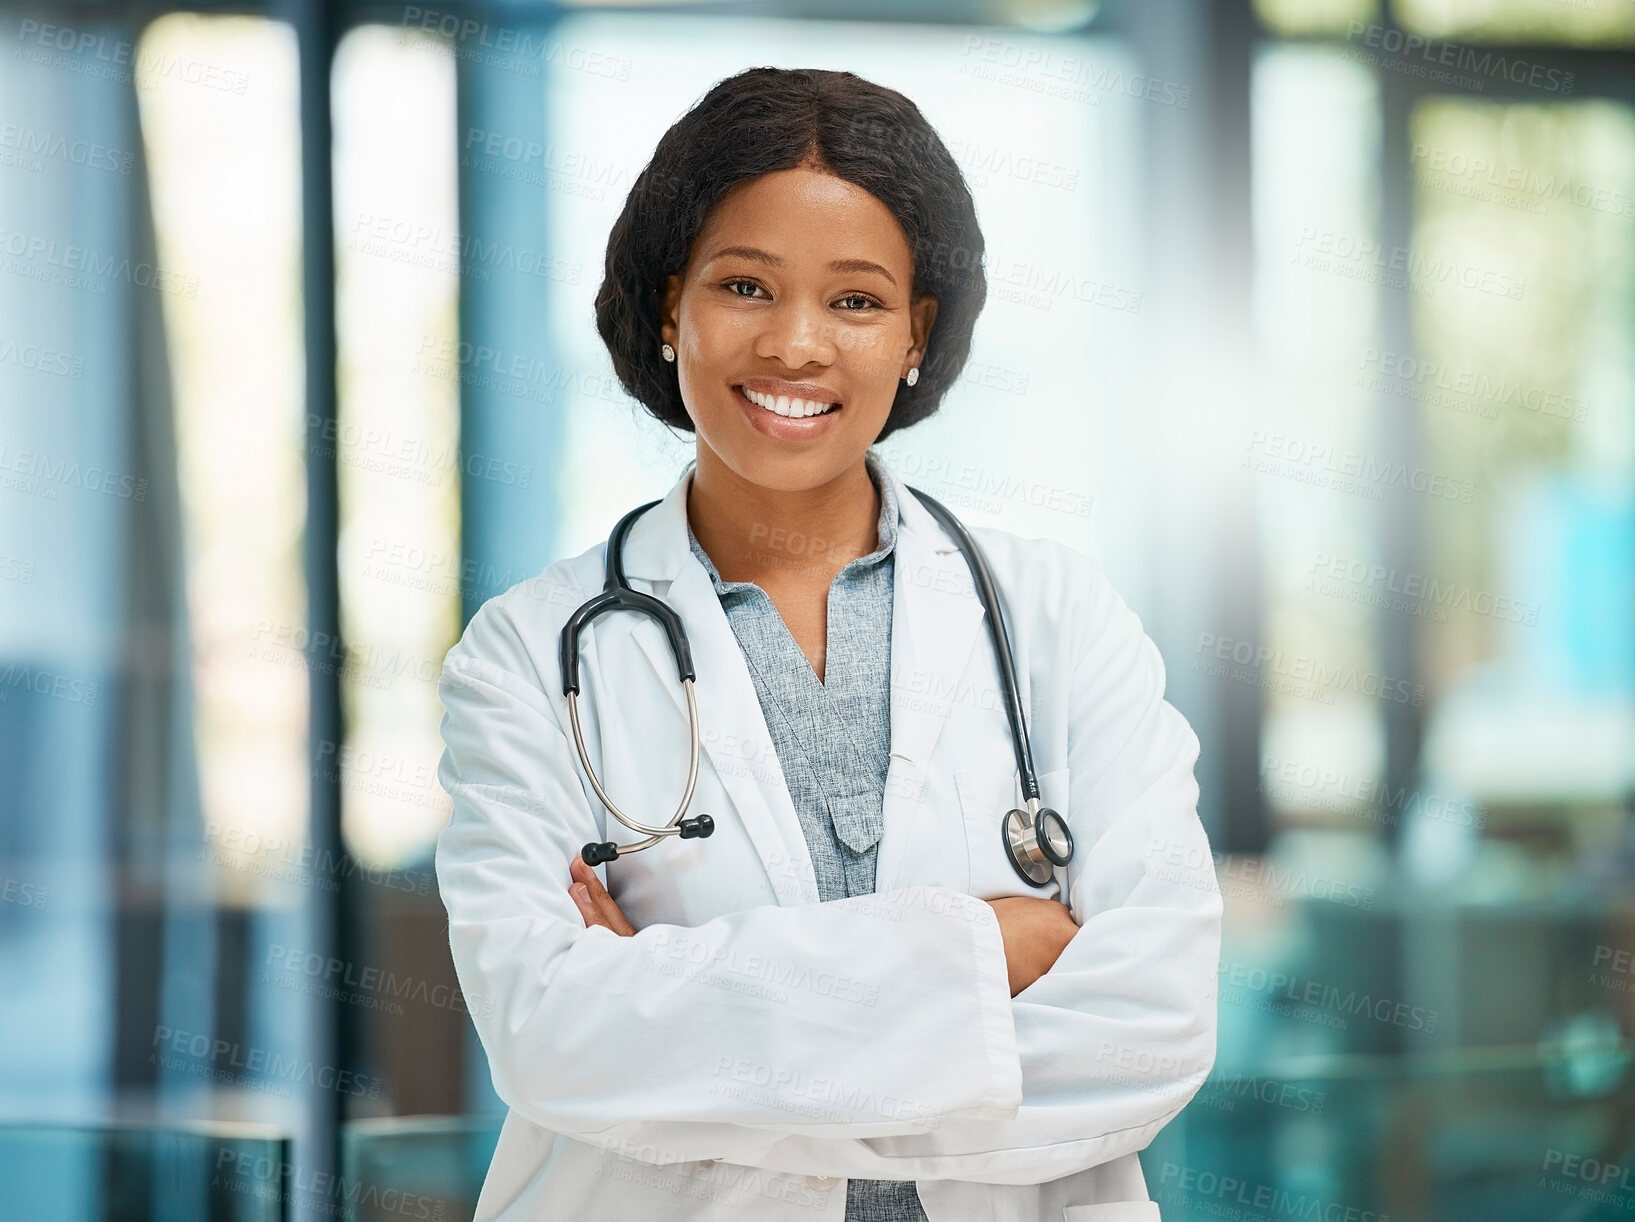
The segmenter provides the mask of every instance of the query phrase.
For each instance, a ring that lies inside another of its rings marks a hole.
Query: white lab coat
[[[445,662],[442,782],[454,805],[435,857],[455,964],[500,1097],[510,1107],[476,1212],[479,1219],[842,1221],[848,1177],[916,1180],[928,1222],[1134,1222],[1156,1218],[1136,1155],[1193,1096],[1214,1062],[1221,899],[1197,810],[1196,735],[1163,696],[1164,664],[1139,623],[1091,561],[1062,544],[976,527],[1004,600],[1043,798],[1070,822],[1077,854],[1045,890],[1023,884],[1003,854],[1001,815],[1022,799],[983,611],[958,548],[893,472],[902,517],[895,556],[890,757],[875,895],[820,903],[810,858],[742,652],[685,531],[690,467],[626,539],[626,572],[634,588],[664,598],[681,616],[692,644],[703,749],[691,812],[714,816],[711,839],[667,841],[598,869],[637,933],[628,939],[584,924],[568,893],[568,862],[589,841],[638,839],[601,807],[578,765],[560,684],[559,629],[572,610],[603,587],[603,543],[484,603]],[[580,709],[590,757],[614,801],[646,823],[668,822],[686,782],[684,689],[658,624],[615,611],[583,634]],[[998,923],[985,899],[1008,895],[1065,896],[1080,930],[1050,971],[1012,1000]]]

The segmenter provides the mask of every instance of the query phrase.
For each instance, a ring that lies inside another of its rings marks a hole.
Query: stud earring
[[[664,343],[661,348],[661,356],[667,362],[674,362],[676,358],[675,350],[670,344]]]
[[[919,372],[918,367],[913,367],[908,372],[905,379],[907,385],[913,387],[917,383],[919,376]]]

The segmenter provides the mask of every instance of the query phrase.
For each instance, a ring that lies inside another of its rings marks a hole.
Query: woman
[[[1196,815],[1196,737],[1164,698],[1162,660],[1095,565],[1062,544],[976,530],[1002,595],[1043,798],[1068,820],[1077,852],[1041,889],[1006,861],[999,820],[1021,798],[1006,716],[971,574],[951,537],[869,447],[932,413],[963,367],[984,295],[983,242],[968,189],[945,146],[909,100],[848,73],[759,68],[721,82],[664,135],[612,231],[596,318],[623,386],[663,422],[696,433],[696,461],[632,529],[622,551],[630,585],[674,607],[691,639],[704,750],[690,812],[712,814],[713,837],[674,839],[592,870],[578,850],[613,833],[569,739],[557,639],[570,612],[603,585],[603,543],[483,605],[445,662],[443,783],[455,808],[436,855],[454,956],[507,1116],[477,1215],[504,1219],[1057,1219],[1117,1222],[1156,1217],[1136,1155],[1194,1094],[1213,1062],[1220,903],[1207,842]],[[595,772],[621,807],[645,822],[664,823],[687,779],[688,719],[674,660],[654,621],[620,613],[595,620],[582,636],[580,715]]]

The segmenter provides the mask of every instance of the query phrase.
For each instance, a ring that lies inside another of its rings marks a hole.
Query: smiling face
[[[661,332],[676,351],[680,392],[696,431],[701,469],[713,457],[748,484],[782,492],[822,487],[858,465],[885,426],[901,378],[922,359],[935,317],[937,301],[927,294],[913,300],[913,254],[900,224],[883,202],[852,182],[813,169],[798,168],[768,174],[734,188],[713,209],[694,243],[685,272],[667,278]]]

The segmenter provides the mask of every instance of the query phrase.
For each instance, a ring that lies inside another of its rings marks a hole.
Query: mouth
[[[809,418],[834,414],[841,410],[842,404],[838,402],[827,402],[795,396],[764,394],[739,384],[734,387],[739,396],[759,411],[770,413],[786,420],[797,421]]]

